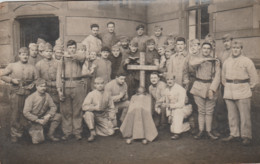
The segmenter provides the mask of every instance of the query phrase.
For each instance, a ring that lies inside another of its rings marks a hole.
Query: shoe
[[[193,138],[198,140],[202,138],[203,136],[203,131],[200,131],[197,135],[193,136],[195,137]]]
[[[230,136],[227,137],[222,139],[223,142],[229,142],[237,140],[236,139],[236,137],[230,135]]]
[[[70,135],[64,135],[61,139],[65,141],[66,140],[68,140]]]
[[[11,141],[12,143],[16,143],[18,140],[18,138],[16,137],[11,137]]]
[[[51,141],[55,142],[60,141],[60,139],[55,137],[52,135],[48,135],[48,137]]]
[[[249,146],[251,143],[251,139],[247,138],[243,138],[242,145],[245,146]]]
[[[208,137],[213,140],[217,140],[218,138],[218,137],[214,135],[210,132],[207,132]]]
[[[143,139],[142,142],[145,146],[148,142],[146,139]]]
[[[180,138],[180,135],[178,134],[174,134],[171,138],[172,140],[176,140]]]
[[[76,140],[81,140],[82,138],[83,137],[79,134],[76,134],[75,136]]]
[[[126,143],[129,144],[133,143],[132,142],[132,139],[130,138],[128,139],[126,139]]]
[[[221,135],[219,132],[215,131],[213,131],[212,134],[217,137],[220,137]]]
[[[91,142],[95,140],[95,136],[94,135],[90,135],[89,139],[88,137],[88,142]]]

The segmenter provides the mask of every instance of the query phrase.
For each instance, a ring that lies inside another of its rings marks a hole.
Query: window
[[[198,39],[204,39],[205,37],[209,32],[209,21],[208,6],[210,2],[210,0],[189,0],[189,3],[187,8],[188,14],[188,36],[189,40],[197,38]]]

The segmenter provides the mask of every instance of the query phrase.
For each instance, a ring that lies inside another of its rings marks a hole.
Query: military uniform
[[[228,112],[228,116],[230,132],[230,136],[237,137],[247,138],[252,139],[251,116],[250,118],[251,104],[251,99],[252,93],[251,89],[258,83],[258,75],[255,67],[252,61],[248,58],[242,54],[236,58],[230,57],[225,61],[223,65],[222,76],[222,82],[224,86],[224,98],[227,105]]]
[[[67,136],[71,135],[72,133],[76,136],[80,135],[82,131],[82,115],[81,106],[83,102],[85,93],[84,92],[84,82],[81,77],[82,73],[82,64],[85,60],[85,56],[81,54],[74,54],[72,58],[68,58],[66,57],[64,58],[65,68],[65,99],[64,101],[60,103],[60,109],[62,117],[62,127],[63,133]],[[57,73],[56,84],[58,90],[61,90],[62,86],[62,63],[61,61],[58,65]]]
[[[26,121],[22,113],[23,108],[26,97],[30,94],[34,85],[34,81],[38,78],[37,70],[34,66],[27,63],[23,63],[19,61],[15,63],[10,63],[5,69],[3,72],[1,79],[6,82],[11,84],[11,88],[10,99],[12,112],[11,115],[11,137],[16,139],[17,137],[21,137],[23,133],[24,126],[26,126]],[[14,84],[12,83],[12,79],[19,79],[19,85]]]
[[[121,94],[123,93],[123,95],[121,99],[120,97],[120,101],[114,101],[114,111],[111,111],[110,114],[111,117],[109,118],[112,118],[114,127],[117,127],[117,120],[116,115],[120,109],[122,111],[120,119],[121,123],[122,123],[127,113],[128,108],[129,104],[128,97],[128,90],[127,85],[125,82],[123,85],[119,85],[116,80],[115,78],[114,80],[110,81],[105,87],[105,94],[113,100]]]
[[[29,128],[29,133],[32,138],[32,142],[35,144],[39,143],[43,141],[44,141],[43,129],[43,125],[40,124],[35,122],[38,119],[43,119],[48,115],[50,115],[50,126],[48,134],[48,136],[52,137],[56,129],[59,125],[61,121],[61,115],[57,113],[56,114],[57,108],[53,101],[51,97],[48,93],[43,94],[45,95],[40,95],[37,91],[32,94],[26,99],[23,111],[24,116],[28,119],[30,123]]]

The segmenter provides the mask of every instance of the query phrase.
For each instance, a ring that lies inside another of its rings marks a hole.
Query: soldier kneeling
[[[56,113],[57,108],[52,99],[48,93],[46,93],[46,81],[42,79],[38,79],[36,82],[36,88],[37,90],[26,99],[25,104],[23,111],[24,116],[29,120],[29,133],[32,138],[32,142],[33,144],[37,144],[44,141],[45,140],[43,132],[44,125],[45,127],[49,121],[50,123],[49,131],[47,135],[50,140],[54,141],[58,141],[60,140],[53,135],[56,129],[59,125],[61,121],[61,115],[58,113]]]

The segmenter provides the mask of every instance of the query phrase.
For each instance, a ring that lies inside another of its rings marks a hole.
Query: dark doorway
[[[18,18],[18,21],[20,25],[20,47],[28,47],[29,43],[36,43],[38,38],[40,37],[46,41],[54,45],[56,40],[59,38],[59,21],[58,17],[38,17],[34,18]]]

